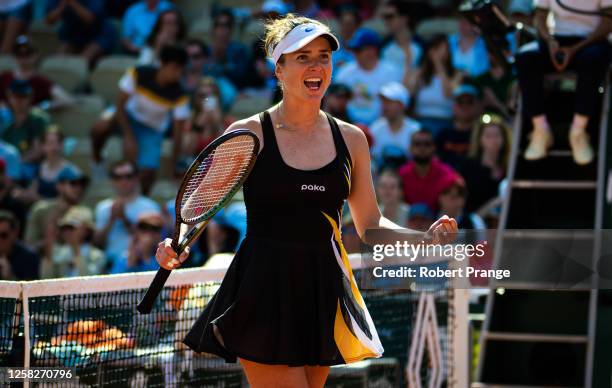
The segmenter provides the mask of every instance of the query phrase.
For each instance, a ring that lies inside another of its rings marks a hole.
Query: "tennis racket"
[[[238,129],[222,135],[209,144],[198,156],[184,176],[177,195],[175,205],[176,221],[172,241],[172,246],[178,257],[200,234],[214,215],[229,202],[235,193],[239,190],[249,174],[255,162],[260,147],[259,140],[253,132],[245,129]],[[170,274],[170,270],[160,268],[157,273],[143,298],[137,306],[137,310],[144,315],[150,313],[154,303]],[[192,228],[183,234],[184,226]]]

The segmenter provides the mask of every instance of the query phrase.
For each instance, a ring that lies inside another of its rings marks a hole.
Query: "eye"
[[[297,58],[298,61],[302,62],[306,62],[308,58],[305,54],[300,54]]]
[[[320,56],[322,62],[325,63],[329,62],[330,56],[330,55],[326,53],[327,54],[322,54],[321,57]]]

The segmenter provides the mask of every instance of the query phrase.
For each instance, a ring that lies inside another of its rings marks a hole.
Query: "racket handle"
[[[145,295],[138,305],[137,310],[142,314],[148,314],[150,313],[157,298],[164,286],[171,272],[171,271],[163,268],[159,268]]]

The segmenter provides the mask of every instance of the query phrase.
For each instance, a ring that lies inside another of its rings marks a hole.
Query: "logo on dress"
[[[325,192],[325,186],[313,185],[308,185],[304,184],[301,186],[301,190],[304,191],[316,191]]]

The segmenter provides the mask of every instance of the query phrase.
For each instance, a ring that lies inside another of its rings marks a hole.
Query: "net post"
[[[469,297],[470,282],[468,277],[459,279],[455,277],[451,282],[451,297],[449,303],[451,303],[451,321],[449,325],[451,340],[451,351],[452,365],[450,365],[451,373],[449,387],[468,387],[470,379],[470,366],[471,358],[467,355],[471,354],[469,346]],[[460,268],[465,272],[468,265],[467,260],[459,261],[453,259],[453,267]]]
[[[24,323],[24,368],[29,368],[31,360],[30,359],[30,319],[29,308],[28,291],[29,289],[26,282],[21,282],[21,292],[22,308]],[[28,379],[24,379],[24,387],[27,388],[31,385]]]

